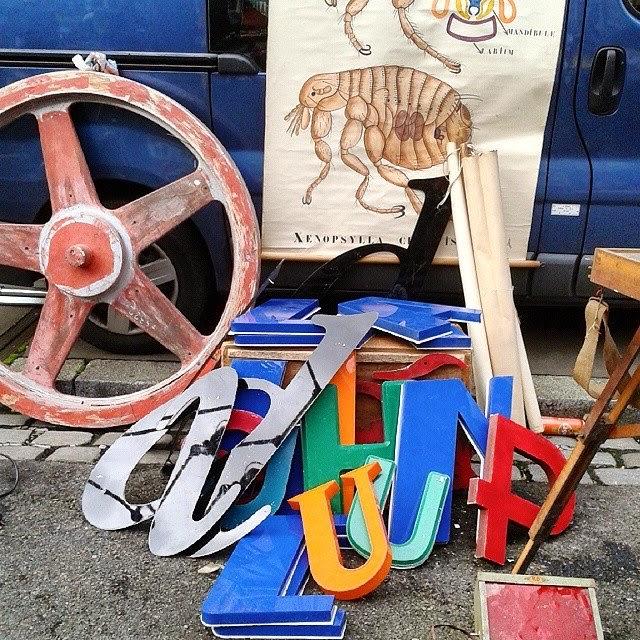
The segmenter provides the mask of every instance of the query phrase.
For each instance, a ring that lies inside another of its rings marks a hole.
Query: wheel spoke
[[[122,207],[113,212],[122,221],[130,233],[135,250],[139,252],[160,238],[173,228],[214,200],[203,170],[196,171]]]
[[[130,320],[114,309],[114,306],[109,305],[107,312],[107,318],[106,325],[107,329],[113,333],[122,334],[128,334],[130,327]]]
[[[174,266],[168,258],[160,258],[158,259],[140,266],[143,272],[157,287],[176,280],[177,276]]]
[[[40,267],[38,255],[39,239],[40,233],[42,229],[41,225],[2,223],[0,226],[0,264],[13,267],[34,271],[39,271]]]
[[[68,207],[78,204],[100,206],[93,181],[74,125],[67,107],[61,107],[36,113],[46,174],[50,195],[52,211],[54,214]]]
[[[206,340],[159,289],[138,267],[130,284],[126,287],[112,304],[114,308],[173,353],[184,363],[191,361],[205,346]]]
[[[55,380],[76,340],[93,305],[92,302],[77,299],[61,291],[54,285],[50,285],[30,347],[23,374],[32,380],[44,386],[52,388]]]

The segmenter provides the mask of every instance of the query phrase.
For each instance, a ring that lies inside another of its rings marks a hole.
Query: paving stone
[[[71,358],[83,359],[87,361],[98,360],[139,360],[139,355],[116,354],[103,350],[81,339],[77,340],[72,349],[70,355]],[[176,355],[166,352],[158,354],[148,354],[144,356],[145,360],[152,361],[168,361],[177,362]]]
[[[616,467],[617,465],[615,460],[612,454],[602,451],[598,451],[595,455],[591,463],[591,466],[600,467]]]
[[[173,440],[173,434],[169,433],[163,435],[154,446],[160,448],[168,449],[170,445]],[[185,437],[182,436],[181,440]]]
[[[104,397],[128,394],[145,389],[169,377],[179,370],[180,364],[176,362],[162,362],[111,360],[92,360],[75,380],[76,395],[91,397]]]
[[[150,451],[141,458],[139,464],[164,464],[167,460],[167,451]]]
[[[97,438],[93,444],[97,446],[110,446],[117,440],[121,437],[123,432],[108,432],[102,434]]]
[[[560,449],[565,455],[571,452],[575,448],[577,441],[575,438],[563,436],[551,436],[547,438]]]
[[[91,446],[78,446],[76,447],[65,447],[56,449],[51,455],[46,458],[47,461],[60,462],[67,462],[90,463],[97,460],[101,451],[99,447]]]
[[[640,452],[636,453],[631,453],[623,454],[622,457],[624,467],[629,468],[640,467]]]
[[[0,453],[10,456],[13,460],[18,461],[36,460],[36,459],[45,455],[45,450],[40,447],[28,446],[11,445],[7,446],[0,446]]]
[[[50,429],[55,430],[68,430],[68,427],[64,427],[59,425],[56,425],[38,420],[34,420],[31,424],[32,427],[38,431],[45,431]]]
[[[80,359],[67,359],[60,372],[56,380],[56,387],[61,393],[74,394],[74,380],[85,367],[85,361]],[[22,371],[26,362],[26,358],[17,358],[12,364],[10,368],[15,371]]]
[[[527,468],[530,474],[533,482],[537,482],[548,483],[547,476],[539,465],[531,465]],[[581,480],[579,484],[588,485],[593,485],[594,483],[592,479],[589,474],[585,474]]]
[[[30,418],[18,413],[0,413],[0,427],[19,427],[25,425]]]
[[[552,416],[572,416],[581,417],[589,411],[594,401],[582,388],[578,386],[571,376],[559,376],[535,375],[533,378],[542,414]]]
[[[512,473],[511,477],[512,481],[517,481],[526,479],[523,473],[518,467],[514,466],[512,468]]]
[[[622,438],[618,439],[609,439],[603,444],[601,448],[606,449],[623,450],[640,451],[640,445],[637,441],[632,438]]]
[[[119,431],[120,432],[110,432],[101,434],[93,444],[99,446],[110,446],[122,436],[123,432]],[[164,434],[154,446],[154,448],[168,448],[172,441],[172,434]]]
[[[561,416],[582,417],[590,411],[595,401],[568,375],[534,375],[533,378],[542,415],[555,416]],[[623,424],[640,422],[640,411],[633,409],[627,409],[623,414],[619,422]],[[597,382],[605,383],[606,379],[593,379]]]
[[[640,469],[628,469],[598,469],[593,472],[600,481],[605,485],[612,486],[635,485],[640,485]]]
[[[26,442],[33,432],[33,429],[0,429],[0,445],[7,444],[14,445],[20,445]]]
[[[93,434],[87,432],[77,431],[52,431],[51,430],[43,433],[36,438],[32,444],[38,446],[57,447],[80,446],[89,444],[93,438]]]

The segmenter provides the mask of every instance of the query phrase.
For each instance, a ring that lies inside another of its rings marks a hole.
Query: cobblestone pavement
[[[226,553],[207,558],[155,557],[148,550],[148,524],[121,531],[101,531],[89,525],[82,516],[81,495],[92,465],[30,462],[21,463],[22,478],[18,489],[1,503],[4,523],[0,533],[0,639],[6,640],[208,640],[214,637],[199,621],[200,606],[216,575],[198,573],[198,569],[211,562],[225,563]],[[561,536],[543,546],[530,572],[535,573],[594,578],[606,640],[636,640],[640,635],[640,524],[638,509],[639,487],[607,487],[591,485],[579,487],[574,524]],[[432,640],[431,624],[448,623],[473,630],[473,587],[477,571],[508,570],[474,558],[477,510],[466,505],[463,495],[455,497],[451,544],[437,546],[428,561],[416,571],[394,570],[380,588],[363,600],[341,603],[348,613],[346,640]],[[158,497],[167,480],[157,468],[147,464],[132,478],[127,488],[133,500]],[[506,554],[510,564],[524,545],[525,531],[513,530]],[[531,499],[540,500],[545,492],[542,484],[520,483]],[[437,640],[462,640],[462,634],[440,629],[435,632]],[[317,593],[311,584],[307,591]]]
[[[34,461],[94,463],[121,434],[124,428],[117,431],[95,432],[52,425],[27,418],[18,414],[0,413],[0,452],[18,461]],[[640,485],[640,439],[625,438],[607,441],[596,455],[588,472],[582,480],[582,484],[613,485]],[[535,482],[546,482],[546,477],[540,467],[531,463],[525,458],[517,454],[515,459],[512,476],[514,480],[527,480]],[[155,447],[141,459],[141,464],[163,464],[167,459],[172,437],[167,433]],[[575,438],[553,436],[548,438],[557,445],[567,458],[575,444]]]

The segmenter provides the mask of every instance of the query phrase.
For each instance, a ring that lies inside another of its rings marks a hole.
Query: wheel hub
[[[85,298],[93,298],[105,293],[114,286],[125,270],[125,257],[128,252],[122,231],[101,212],[91,211],[86,207],[73,207],[68,211],[57,215],[43,230],[40,241],[41,266],[46,277],[61,290],[72,295]]]

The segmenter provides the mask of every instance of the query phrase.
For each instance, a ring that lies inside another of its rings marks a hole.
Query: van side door
[[[637,167],[640,156],[640,41],[640,0],[586,0],[584,29],[575,99],[576,121],[587,151],[592,169],[592,185],[586,230],[582,250],[581,273],[586,275],[586,268],[596,247],[640,247],[640,172]]]

